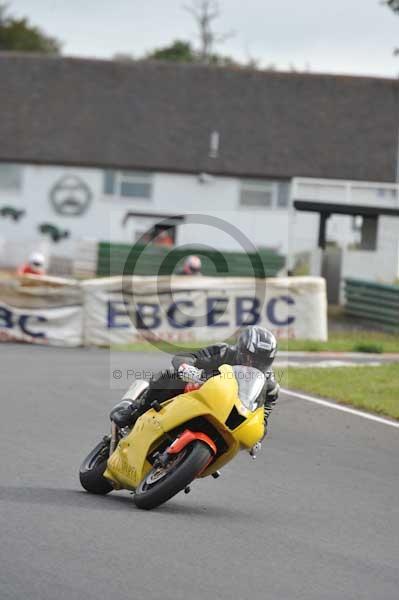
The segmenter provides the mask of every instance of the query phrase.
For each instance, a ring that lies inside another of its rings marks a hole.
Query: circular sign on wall
[[[88,209],[92,199],[92,192],[86,183],[81,179],[74,175],[66,175],[56,182],[51,189],[49,194],[51,203],[56,213],[63,216],[79,216],[85,213]]]

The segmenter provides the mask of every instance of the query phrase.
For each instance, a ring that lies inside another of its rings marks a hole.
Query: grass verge
[[[321,342],[310,340],[279,340],[279,350],[303,351],[316,352],[324,351],[339,352],[363,352],[386,353],[399,353],[399,336],[393,334],[371,331],[334,331],[330,333],[328,342]],[[156,347],[146,341],[120,345],[116,345],[111,348],[114,350],[147,352],[157,350],[165,350],[167,347],[161,343]],[[202,341],[200,342],[182,342],[177,344],[183,348],[200,347],[206,346],[209,342]]]
[[[364,410],[391,417],[399,420],[399,363],[366,368],[367,366],[328,368],[289,368],[282,373],[276,373],[280,380],[281,385],[288,388],[328,398],[343,404],[351,405]]]
[[[318,352],[322,351],[341,352],[387,353],[399,353],[399,336],[387,333],[363,330],[348,331],[332,331],[329,335],[328,341],[322,342],[311,340],[289,340],[280,342],[278,347],[282,350]]]

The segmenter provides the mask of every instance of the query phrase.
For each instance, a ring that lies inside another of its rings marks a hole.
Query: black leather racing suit
[[[171,362],[175,371],[170,370],[162,372],[152,379],[141,410],[149,409],[151,403],[156,400],[161,403],[183,392],[186,384],[178,377],[177,372],[178,368],[184,363],[192,365],[200,369],[203,369],[208,377],[216,374],[219,367],[223,364],[235,365],[238,364],[236,347],[225,344],[215,344],[193,352],[186,352],[182,351],[175,355]],[[262,394],[264,402],[265,422],[267,426],[267,420],[273,406],[278,399],[279,387],[275,379],[274,372],[270,369],[266,374],[266,383]]]

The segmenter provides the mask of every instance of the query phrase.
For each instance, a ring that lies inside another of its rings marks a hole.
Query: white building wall
[[[131,219],[124,227],[123,220],[128,211],[172,214],[195,213],[212,216],[238,228],[253,244],[275,248],[283,253],[287,252],[289,219],[287,210],[264,210],[239,208],[240,179],[221,177],[206,178],[206,182],[194,175],[165,174],[155,173],[153,179],[153,193],[151,199],[137,199],[108,196],[103,193],[103,171],[99,169],[72,168],[53,166],[28,166],[23,166],[21,188],[17,191],[2,189],[0,181],[0,207],[9,206],[27,211],[25,216],[16,223],[8,218],[0,218],[0,238],[8,240],[37,243],[43,238],[38,231],[39,224],[47,222],[70,231],[70,238],[53,245],[52,252],[58,254],[70,254],[75,240],[96,239],[130,243],[136,239],[137,233],[153,224],[155,220]],[[52,187],[65,176],[76,176],[87,185],[91,194],[91,203],[84,214],[77,216],[65,216],[57,214],[50,200]],[[241,247],[231,232],[225,233],[214,224],[206,226],[196,224],[180,227],[178,241],[183,244],[204,243],[210,246],[223,249],[237,249]]]
[[[389,284],[393,283],[399,276],[399,218],[393,217],[379,217],[377,240],[377,247],[375,251],[365,250],[352,250],[344,249],[342,257],[342,278],[355,278]]]
[[[59,228],[71,231],[71,237],[56,244],[51,245],[56,254],[70,254],[76,240],[94,237],[100,239],[104,236],[108,237],[109,225],[108,212],[102,202],[99,200],[102,182],[100,172],[96,170],[76,168],[70,169],[62,167],[44,166],[24,166],[22,177],[22,186],[20,192],[12,192],[2,189],[0,184],[0,207],[10,205],[15,208],[25,210],[25,215],[17,223],[8,218],[0,218],[0,236],[4,239],[22,242],[29,242],[29,246],[42,240],[48,240],[47,236],[41,235],[38,230],[39,225],[46,222],[56,224]],[[71,174],[82,179],[90,189],[92,194],[92,200],[86,212],[79,217],[71,216],[63,216],[56,213],[51,205],[49,195],[52,188],[62,177]]]
[[[318,226],[318,216],[310,213],[297,213],[287,208],[277,208],[263,209],[240,206],[241,179],[236,178],[160,173],[153,173],[152,197],[148,199],[138,199],[104,195],[104,170],[73,167],[24,165],[22,169],[21,188],[17,191],[2,188],[0,179],[0,207],[9,206],[26,211],[26,215],[17,223],[8,218],[0,218],[0,239],[23,243],[27,250],[49,240],[38,233],[38,225],[47,222],[70,231],[71,237],[56,244],[51,243],[51,254],[72,256],[76,241],[88,239],[132,243],[145,228],[152,226],[157,219],[130,219],[123,225],[125,213],[134,211],[150,213],[181,214],[200,214],[222,220],[225,225],[221,227],[214,221],[208,225],[190,224],[178,227],[178,244],[203,244],[219,249],[238,250],[245,246],[236,230],[242,233],[249,242],[249,250],[254,246],[272,248],[284,254],[289,254],[314,249],[317,244]],[[81,179],[90,191],[91,201],[86,211],[78,216],[65,216],[56,213],[50,199],[52,187],[65,176],[73,176]],[[350,218],[343,224],[341,217],[332,217],[328,226],[329,238],[345,243],[353,239]],[[187,221],[196,219],[188,216]],[[228,232],[222,231],[227,225]]]
[[[353,241],[360,241],[360,233],[353,230],[353,217],[342,215],[334,215],[327,222],[327,241],[334,239],[339,240],[342,248],[341,278],[355,278],[391,284],[399,277],[399,218],[390,216],[379,216],[376,245],[376,250],[367,250],[350,248]],[[292,191],[292,199],[299,200],[332,203],[354,206],[369,206],[378,208],[399,209],[399,185],[376,182],[364,182],[299,179],[293,180]],[[311,274],[320,276],[322,268],[322,252],[317,249],[312,252],[311,259]],[[300,229],[298,225],[294,238],[297,240],[301,234],[296,233]],[[343,300],[343,287],[340,294]]]
[[[343,279],[348,278],[353,278],[389,284],[393,283],[398,276],[398,261],[399,257],[398,250],[398,246],[396,249],[392,248],[390,253],[379,251],[355,250],[343,250],[342,257],[342,270],[341,274]]]
[[[181,227],[179,234],[179,244],[205,244],[218,248],[229,250],[242,250],[242,243],[235,227],[248,239],[251,244],[264,247],[273,248],[283,253],[287,252],[289,240],[289,211],[274,209],[262,210],[254,208],[244,208],[240,206],[240,179],[221,177],[211,177],[207,183],[202,183],[198,176],[192,175],[157,174],[154,198],[156,208],[184,214],[202,214],[210,217],[210,225],[189,224],[191,217],[187,218],[188,224]],[[217,222],[213,222],[211,218],[225,222],[218,227]],[[222,227],[226,227],[229,231],[225,232]]]

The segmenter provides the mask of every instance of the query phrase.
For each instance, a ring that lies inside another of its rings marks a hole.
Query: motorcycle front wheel
[[[138,508],[149,510],[159,506],[187,487],[201,472],[209,462],[212,456],[210,448],[205,443],[198,441],[194,441],[175,456],[171,456],[167,464],[154,467],[141,482],[136,490],[134,497],[134,502]]]
[[[87,491],[94,494],[104,495],[109,493],[114,489],[110,482],[103,475],[106,468],[109,455],[109,450],[110,444],[109,439],[105,438],[94,448],[84,460],[80,468],[79,473],[80,482],[83,488]]]

